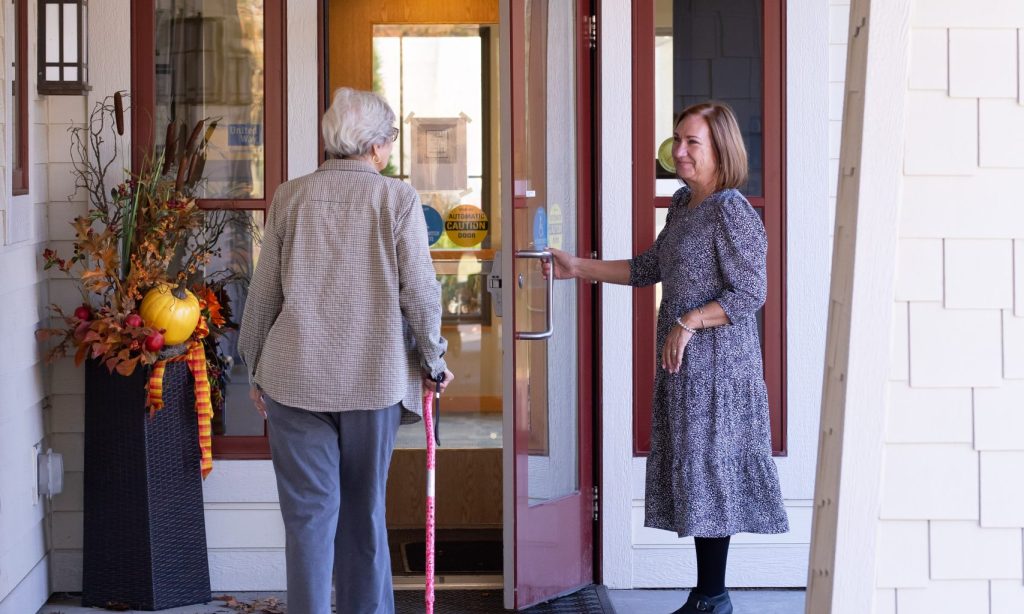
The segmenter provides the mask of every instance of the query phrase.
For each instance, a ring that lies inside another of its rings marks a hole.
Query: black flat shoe
[[[715,597],[708,597],[695,591],[691,591],[685,604],[680,608],[671,614],[733,614],[733,608],[727,591]]]

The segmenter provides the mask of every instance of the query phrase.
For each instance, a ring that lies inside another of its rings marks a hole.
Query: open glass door
[[[590,381],[592,371],[590,310],[592,286],[579,282],[553,282],[542,274],[549,246],[576,253],[590,252],[589,45],[584,26],[589,4],[578,0],[510,0],[503,6],[509,69],[507,82],[510,156],[502,165],[512,173],[505,181],[507,219],[512,221],[503,252],[506,393],[505,443],[505,605],[518,610],[593,582],[593,489]]]

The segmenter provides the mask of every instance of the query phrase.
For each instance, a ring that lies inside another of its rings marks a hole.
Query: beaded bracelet
[[[677,318],[676,323],[686,331],[692,334],[696,334],[697,331],[691,327],[687,326],[681,318]]]

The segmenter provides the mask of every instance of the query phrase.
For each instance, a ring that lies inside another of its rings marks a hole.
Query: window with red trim
[[[695,0],[634,1],[633,64],[634,254],[639,254],[651,245],[664,223],[673,193],[681,186],[668,165],[658,162],[671,140],[674,116],[691,104],[711,99],[728,103],[735,110],[748,151],[751,177],[742,191],[764,221],[768,237],[768,299],[758,316],[771,419],[772,448],[776,455],[786,454],[785,364],[785,239],[784,22],[784,0],[742,0],[725,4]],[[634,291],[634,454],[643,456],[650,451],[651,405],[656,364],[654,336],[661,285]]]
[[[260,0],[153,0],[132,3],[132,165],[140,169],[147,156],[179,152],[193,134],[208,140],[204,163],[200,164],[199,202],[203,208],[221,210],[231,217],[220,239],[220,252],[207,267],[207,276],[230,275],[236,280],[225,287],[233,323],[240,321],[250,277],[260,250],[249,228],[259,229],[276,188],[286,177],[285,2],[267,3]],[[221,352],[231,358],[222,411],[215,413],[213,424],[213,452],[217,458],[270,458],[265,422],[256,412],[248,398],[249,384],[246,369],[237,356],[235,333],[229,333],[221,339]]]
[[[12,168],[12,194],[15,196],[27,194],[29,190],[29,155],[28,126],[29,122],[28,105],[27,57],[28,52],[27,35],[28,31],[27,0],[13,0],[15,22],[14,59],[12,63],[13,74],[12,81],[11,115],[12,119],[12,151],[13,155]]]

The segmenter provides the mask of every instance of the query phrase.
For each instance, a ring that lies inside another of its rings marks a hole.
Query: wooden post
[[[910,0],[852,0],[851,9],[840,166],[825,363],[806,612],[816,614],[871,613],[875,594],[875,559],[889,363],[888,358],[902,184],[904,120],[909,48]]]

